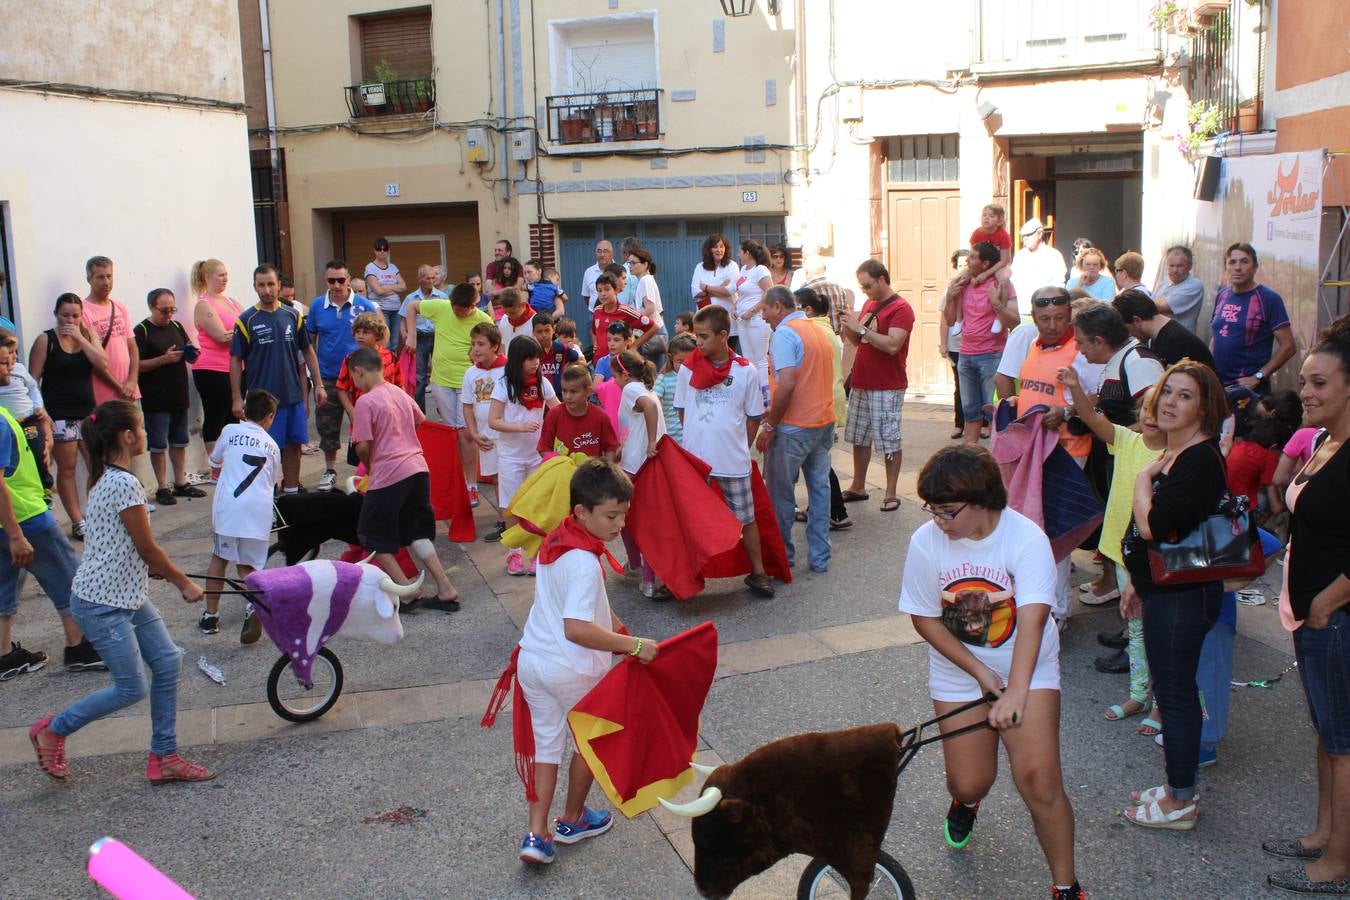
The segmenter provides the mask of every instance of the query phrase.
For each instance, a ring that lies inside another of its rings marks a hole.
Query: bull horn
[[[707,813],[714,809],[721,800],[722,794],[718,787],[706,787],[698,799],[682,804],[673,804],[662,798],[658,798],[663,807],[674,814],[690,818],[698,817]]]
[[[358,565],[363,565],[371,562],[376,554],[373,550],[368,556],[362,559],[357,562]]]
[[[426,573],[422,572],[415,581],[407,585],[400,585],[387,575],[383,577],[379,585],[381,590],[399,597],[415,596],[419,593]]]
[[[714,766],[703,765],[692,761],[690,765],[698,775],[705,776],[705,777],[711,774],[718,767]]]
[[[340,487],[341,491],[347,495],[351,495],[357,493],[359,480],[357,476],[353,475],[341,482]]]

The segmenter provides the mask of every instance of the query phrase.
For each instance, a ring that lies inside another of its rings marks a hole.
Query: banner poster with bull
[[[1216,201],[1198,203],[1194,250],[1196,275],[1205,284],[1207,302],[1201,316],[1201,336],[1208,338],[1214,298],[1224,281],[1224,249],[1235,242],[1249,242],[1260,257],[1257,281],[1282,295],[1299,348],[1308,348],[1315,337],[1319,321],[1320,230],[1324,150],[1309,151],[1222,159]],[[1292,377],[1289,369],[1281,373],[1284,380]],[[1322,314],[1324,322],[1333,316]]]

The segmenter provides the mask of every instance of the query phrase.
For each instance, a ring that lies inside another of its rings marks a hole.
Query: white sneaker
[[[1111,589],[1107,593],[1099,595],[1089,588],[1087,591],[1082,592],[1079,598],[1080,602],[1088,606],[1100,606],[1120,598],[1120,591],[1117,589]]]
[[[320,480],[317,487],[318,491],[330,491],[334,489],[337,477],[335,471],[330,469],[325,471]]]

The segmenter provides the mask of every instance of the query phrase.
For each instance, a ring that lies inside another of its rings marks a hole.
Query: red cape
[[[449,520],[449,540],[460,543],[472,543],[476,537],[476,529],[462,470],[461,459],[458,450],[458,429],[426,420],[418,428],[418,437],[430,471],[430,485],[431,501],[437,521]]]
[[[707,483],[711,467],[664,435],[657,444],[657,456],[647,461],[634,478],[634,497],[626,520],[648,565],[678,599],[686,599],[703,591],[705,578],[733,577],[750,573],[749,559],[740,543],[741,527],[727,506],[717,486]],[[752,472],[757,520],[759,524],[766,572],[787,582],[791,580],[784,547],[767,493],[756,467]]]
[[[756,461],[752,461],[751,483],[754,503],[755,519],[759,529],[763,562],[767,574],[785,583],[791,583],[792,575],[788,562],[785,544],[777,525],[776,514]],[[749,558],[739,541],[734,547],[709,561],[703,568],[702,574],[707,578],[733,577],[747,574],[751,571]]]
[[[660,643],[658,657],[646,666],[633,658],[624,659],[572,708],[567,717],[578,749],[610,800],[630,818],[656,806],[658,797],[670,798],[685,784],[694,780],[690,764],[697,746],[699,717],[715,674],[718,642],[716,629],[711,622],[706,622]]]

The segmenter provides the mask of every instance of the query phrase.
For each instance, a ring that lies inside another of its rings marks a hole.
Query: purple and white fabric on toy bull
[[[257,605],[256,612],[268,636],[281,651],[291,659],[291,667],[298,679],[307,687],[313,687],[311,668],[318,651],[342,628],[362,580],[362,566],[338,561],[320,560],[277,569],[259,569],[243,579],[248,589],[259,594],[262,603]]]

